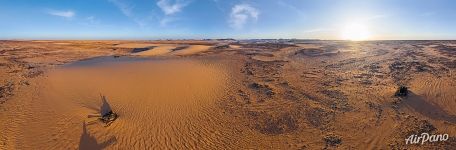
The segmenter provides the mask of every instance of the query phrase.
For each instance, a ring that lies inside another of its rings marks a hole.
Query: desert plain
[[[22,40],[0,41],[0,149],[456,149],[456,48],[456,41],[358,41],[282,40],[243,40],[222,39],[218,40],[166,40],[144,41]],[[411,135],[422,133],[437,134],[449,134],[449,140],[420,144],[406,144],[405,139]],[[98,116],[102,105],[101,96],[105,96],[112,110],[118,117],[108,125],[91,116]],[[408,87],[408,96],[395,96],[399,86]]]

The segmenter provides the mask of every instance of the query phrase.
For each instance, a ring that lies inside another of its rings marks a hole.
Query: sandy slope
[[[176,148],[180,149],[199,148],[222,148],[232,140],[229,135],[235,132],[231,125],[215,106],[215,100],[220,99],[224,94],[229,77],[226,70],[222,70],[220,64],[205,63],[189,60],[161,60],[135,63],[109,64],[95,65],[88,67],[72,67],[57,69],[48,73],[42,78],[37,79],[34,86],[30,86],[26,95],[17,95],[13,98],[18,104],[10,103],[19,107],[9,106],[5,107],[15,109],[1,115],[1,120],[14,120],[10,122],[2,122],[2,139],[7,138],[6,148],[31,149],[39,147],[45,149],[74,149],[80,146],[117,148],[126,149],[157,149]],[[107,96],[109,102],[113,109],[120,117],[115,123],[106,128],[94,118],[86,118],[91,114],[97,114],[100,106],[100,93]],[[16,137],[21,139],[12,139],[8,137]],[[93,142],[89,141],[93,138]]]

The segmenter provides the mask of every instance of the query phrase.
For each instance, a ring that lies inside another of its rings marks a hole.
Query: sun
[[[344,40],[359,41],[368,40],[370,36],[370,34],[367,26],[363,24],[357,23],[349,23],[351,24],[347,24],[342,28],[341,33],[342,39]]]

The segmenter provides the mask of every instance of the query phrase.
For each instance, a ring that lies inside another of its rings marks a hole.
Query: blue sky
[[[342,35],[349,25],[349,32],[361,32],[356,29],[361,26],[364,32],[368,32],[370,39],[456,39],[456,1],[452,0],[0,0],[0,39],[164,39],[171,38],[175,39],[186,38],[301,38],[342,39]],[[350,28],[354,24],[358,25]]]

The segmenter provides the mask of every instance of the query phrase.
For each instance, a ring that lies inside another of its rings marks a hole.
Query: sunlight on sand
[[[181,56],[185,55],[189,55],[203,52],[208,51],[211,46],[201,45],[192,45],[184,49],[177,51],[173,52],[173,55],[181,55]]]

